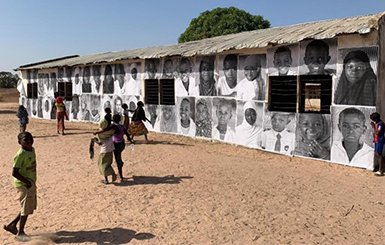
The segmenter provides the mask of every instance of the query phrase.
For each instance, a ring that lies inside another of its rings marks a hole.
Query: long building
[[[292,156],[300,156],[368,169],[373,167],[373,138],[369,115],[376,111],[385,116],[384,96],[385,86],[385,28],[384,13],[306,23],[227,35],[203,40],[165,46],[150,47],[82,56],[69,56],[20,66],[15,70],[20,71],[22,78],[20,101],[27,109],[30,116],[50,120],[56,119],[51,110],[55,95],[64,97],[70,120],[98,122],[104,115],[104,108],[110,107],[114,113],[122,114],[122,104],[126,103],[131,109],[135,109],[137,101],[144,100],[146,113],[151,122],[145,124],[150,131],[178,134],[206,139],[211,139]]]

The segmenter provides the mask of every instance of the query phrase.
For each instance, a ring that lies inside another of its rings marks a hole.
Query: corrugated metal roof
[[[122,51],[88,55],[79,57],[58,60],[50,62],[39,62],[39,65],[33,64],[21,66],[15,70],[54,68],[55,67],[91,64],[107,62],[111,62],[128,59],[139,59],[158,58],[168,56],[186,56],[205,55],[218,53],[229,50],[236,50],[266,47],[271,44],[297,43],[305,39],[324,39],[336,37],[336,35],[357,33],[364,34],[368,33],[374,29],[378,29],[378,21],[385,13],[383,13],[362,16],[312,22],[282,27],[278,27],[226,35],[202,40],[164,46],[147,47]]]

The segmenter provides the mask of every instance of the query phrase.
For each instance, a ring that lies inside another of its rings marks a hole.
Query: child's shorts
[[[374,148],[375,152],[381,155],[382,155],[384,144],[385,143],[375,143],[375,147]]]
[[[33,182],[31,188],[27,189],[26,186],[17,187],[17,188],[19,195],[19,199],[21,206],[21,210],[20,212],[21,216],[26,216],[32,214],[37,207],[37,197],[36,186]]]

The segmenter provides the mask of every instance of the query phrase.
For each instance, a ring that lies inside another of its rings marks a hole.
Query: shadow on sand
[[[142,240],[151,239],[155,237],[152,233],[138,233],[132,230],[121,228],[105,228],[105,229],[86,231],[60,231],[56,233],[59,237],[57,241],[54,241],[58,244],[65,243],[72,243],[76,244],[85,243],[95,243],[99,245],[106,244],[124,244],[128,243],[133,239]]]
[[[162,177],[152,176],[133,176],[132,178],[128,178],[124,180],[125,181],[118,183],[116,182],[112,183],[117,186],[124,186],[141,185],[145,185],[150,184],[154,185],[159,184],[176,184],[180,183],[183,179],[191,179],[194,177],[188,176],[184,176],[176,177],[173,175],[169,175],[167,176]]]
[[[12,110],[0,110],[0,114],[16,114],[16,111]]]
[[[177,143],[179,142],[168,141],[152,140],[148,143],[144,140],[140,140],[134,139],[135,144],[141,144],[156,145],[160,144],[164,145],[179,146],[192,146],[191,144]],[[130,142],[125,143],[128,144],[130,144]]]

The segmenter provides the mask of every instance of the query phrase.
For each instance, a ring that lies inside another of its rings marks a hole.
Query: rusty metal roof
[[[312,22],[282,27],[276,27],[221,36],[202,40],[170,45],[139,48],[116,52],[112,52],[60,59],[49,61],[45,61],[21,66],[14,70],[37,69],[41,69],[65,66],[70,66],[92,64],[110,62],[129,59],[140,59],[157,58],[169,56],[186,56],[205,55],[219,53],[225,51],[258,48],[266,47],[271,44],[284,44],[297,43],[306,39],[323,39],[332,38],[344,34],[354,34],[352,33],[366,34],[378,28],[378,22],[385,12],[376,14]]]

